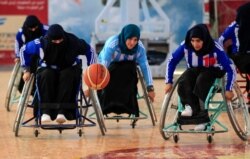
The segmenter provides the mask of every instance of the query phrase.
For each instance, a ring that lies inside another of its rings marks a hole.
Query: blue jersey
[[[117,35],[110,37],[106,42],[104,46],[104,47],[100,53],[98,58],[98,62],[106,66],[107,67],[109,66],[111,62],[128,61],[134,61],[138,64],[142,72],[144,79],[146,82],[147,86],[153,85],[153,81],[151,71],[147,60],[146,53],[145,49],[141,41],[139,39],[138,45],[138,49],[136,53],[132,55],[128,55],[121,52],[118,42],[119,42],[118,37],[118,35]]]
[[[27,43],[27,42],[24,35],[23,30],[24,29],[20,28],[17,33],[16,35],[15,44],[15,56],[18,57],[20,56],[19,53],[21,47],[26,43]],[[43,25],[42,32],[42,36],[43,36],[47,33],[49,26],[45,25]],[[41,37],[36,37],[39,38]]]
[[[41,41],[40,39],[36,39],[34,40],[29,42],[22,47],[21,46],[20,52],[21,66],[27,68],[29,68],[31,63],[31,56],[33,55],[37,55],[40,57],[40,61],[39,66],[42,67],[47,67],[46,61],[44,61],[45,53],[44,54],[44,49],[42,46]],[[81,44],[85,46],[79,46],[82,48],[78,49],[78,52],[74,53],[73,58],[74,58],[73,61],[72,66],[80,63],[82,58],[82,57],[80,56],[85,55],[87,59],[87,65],[89,65],[95,63],[96,63],[96,55],[93,49],[83,40],[81,40],[82,42]],[[53,68],[58,68],[58,66],[54,65],[49,67]]]
[[[226,55],[221,46],[216,42],[215,41],[215,46],[212,52],[203,56],[197,56],[194,51],[190,48],[187,47],[183,42],[172,55],[168,58],[167,63],[165,81],[167,83],[173,83],[173,74],[175,69],[177,65],[184,56],[186,61],[188,69],[189,68],[198,67],[203,67],[207,68],[212,67],[218,68],[221,70],[225,70],[227,74],[227,79],[226,90],[232,90],[233,84],[235,81],[236,77],[236,73],[234,65]]]
[[[238,34],[239,26],[235,21],[231,23],[225,30],[219,38],[218,41],[221,45],[222,47],[223,45],[227,40],[231,39],[232,41],[232,53],[238,53],[239,51],[239,43]]]

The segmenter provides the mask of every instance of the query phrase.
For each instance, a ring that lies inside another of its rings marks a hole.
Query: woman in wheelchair
[[[20,54],[21,54],[21,64],[24,68],[24,73],[23,78],[26,82],[30,76],[29,66],[30,68],[30,57],[33,55],[39,55],[40,59],[40,63],[39,68],[37,71],[37,87],[39,96],[41,112],[41,122],[49,122],[55,119],[59,124],[64,123],[66,119],[71,120],[75,118],[75,110],[77,106],[76,97],[77,96],[81,77],[81,60],[77,57],[80,55],[85,55],[87,58],[87,66],[95,62],[95,55],[90,46],[83,40],[78,38],[74,35],[70,33],[65,32],[61,26],[57,24],[53,24],[49,29],[47,34],[43,37],[35,40],[28,43],[22,47]]]
[[[100,94],[100,103],[102,107],[103,113],[106,114],[113,112],[119,114],[123,113],[134,114],[135,116],[139,116],[139,110],[137,100],[137,73],[136,71],[138,63],[142,72],[145,82],[146,82],[148,95],[151,101],[154,101],[155,94],[154,92],[153,81],[150,69],[147,60],[146,51],[140,39],[140,31],[139,27],[133,24],[129,24],[124,26],[120,34],[110,37],[106,42],[103,49],[100,53],[98,58],[98,62],[108,67],[111,76],[110,81],[108,85]]]
[[[208,111],[203,108],[204,103],[208,94],[210,88],[214,82],[216,78],[221,78],[226,72],[227,78],[225,97],[230,101],[234,95],[232,91],[233,84],[235,80],[236,75],[234,66],[224,52],[222,48],[217,42],[213,40],[206,25],[204,24],[198,24],[193,27],[187,32],[185,40],[170,56],[167,62],[166,71],[166,81],[165,93],[167,93],[172,89],[173,79],[173,74],[176,67],[180,61],[184,56],[187,63],[187,68],[184,72],[180,77],[180,82],[178,88],[178,92],[182,105],[186,107],[181,113],[179,118],[183,120],[187,120],[193,118],[197,119],[193,124],[197,124],[194,129],[198,131],[205,129],[205,124],[209,122]]]
[[[15,63],[19,62],[20,60],[20,55],[19,53],[22,46],[27,43],[35,39],[45,35],[47,32],[49,27],[46,25],[42,24],[38,18],[34,15],[31,15],[27,16],[23,24],[22,28],[19,29],[16,35],[15,44]],[[31,64],[31,71],[34,73],[37,67],[36,64],[36,60],[37,56],[34,56],[32,61],[34,62],[32,63]],[[22,92],[24,82],[22,78],[21,80],[18,87],[19,92]]]
[[[249,2],[237,8],[237,13],[235,21],[232,22],[224,31],[219,38],[218,41],[222,46],[228,41],[231,40],[231,45],[228,47],[227,52],[230,58],[232,58],[240,73],[245,73],[249,75],[246,78],[246,85],[247,97],[248,99],[247,104],[249,104],[249,111],[250,109],[250,28],[250,20],[249,22],[250,16],[250,2]]]

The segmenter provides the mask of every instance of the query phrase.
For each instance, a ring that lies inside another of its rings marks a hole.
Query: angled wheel
[[[27,106],[28,106],[28,103],[30,100],[32,88],[33,86],[34,78],[33,74],[32,74],[29,81],[25,82],[25,84],[19,101],[18,108],[16,115],[16,117],[14,123],[13,129],[15,133],[16,138],[17,137],[19,133],[19,129],[20,127],[25,114]]]
[[[162,136],[165,140],[169,139],[173,134],[174,133],[169,133],[164,131],[164,127],[165,128],[170,125],[175,123],[177,119],[178,115],[178,98],[177,87],[179,82],[179,78],[173,85],[172,90],[168,93],[165,96],[162,106],[161,110],[160,121],[159,126],[160,132]]]
[[[16,99],[17,101],[18,92],[18,88],[21,78],[21,73],[20,62],[17,62],[14,67],[12,71],[10,79],[8,85],[7,94],[6,92],[5,107],[7,111],[10,111],[11,109],[11,107],[15,101]]]
[[[101,108],[97,94],[97,92],[91,89],[90,90],[90,95],[92,102],[93,106],[96,116],[99,127],[101,131],[102,135],[105,135],[106,130],[106,126],[105,126],[103,114]]]
[[[139,68],[137,68],[137,70],[138,74],[142,89],[143,89],[143,94],[145,95],[143,95],[147,106],[148,108],[152,123],[153,126],[155,126],[155,122],[157,122],[156,114],[152,103],[149,98],[148,95],[145,82],[144,81],[142,74]]]
[[[246,107],[242,93],[241,93],[239,85],[236,83],[235,82],[233,89],[234,94],[235,96],[233,100],[231,101],[227,101],[227,110],[230,121],[235,132],[239,137],[241,139],[245,142],[248,138],[248,133],[250,129],[250,119],[247,106]]]

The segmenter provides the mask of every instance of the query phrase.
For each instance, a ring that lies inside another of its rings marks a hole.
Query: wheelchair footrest
[[[206,123],[210,122],[210,119],[209,119],[207,111],[203,111],[201,112],[195,116],[188,117],[180,116],[177,118],[177,123],[183,125],[199,124]]]

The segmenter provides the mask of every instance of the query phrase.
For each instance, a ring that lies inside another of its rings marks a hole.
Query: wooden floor
[[[166,141],[160,136],[158,123],[153,127],[150,119],[140,120],[137,123],[136,127],[132,129],[129,120],[124,120],[117,122],[113,120],[106,120],[107,131],[105,136],[102,136],[98,126],[84,128],[84,133],[82,137],[79,137],[76,129],[70,130],[64,130],[61,135],[57,130],[41,130],[40,136],[34,137],[33,128],[28,128],[22,127],[20,130],[20,136],[16,138],[12,130],[16,107],[10,113],[5,110],[4,104],[8,80],[10,76],[10,68],[3,68],[1,65],[0,72],[0,112],[1,116],[0,121],[0,158],[7,159],[92,159],[101,159],[105,158],[110,159],[159,159],[192,158],[222,159],[250,158],[250,147],[247,142],[241,141],[234,132],[226,115],[225,114],[221,120],[229,127],[229,132],[225,133],[215,134],[213,143],[209,144],[207,141],[205,134],[180,134],[180,141],[176,144],[171,137],[171,139]],[[156,100],[154,104],[158,119],[164,95],[163,91],[164,87],[164,80],[160,79],[155,80],[155,87],[157,95]]]

